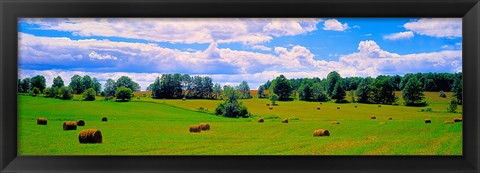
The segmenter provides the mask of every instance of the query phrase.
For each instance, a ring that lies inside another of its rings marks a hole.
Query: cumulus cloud
[[[20,76],[36,75],[38,74],[47,76],[48,83],[58,74],[68,82],[72,74],[89,75],[103,81],[109,78],[116,79],[123,75],[131,76],[135,80],[139,82],[143,89],[147,87],[156,77],[164,73],[186,73],[194,75],[211,75],[215,82],[228,83],[233,83],[245,80],[252,84],[251,88],[272,79],[281,74],[285,75],[289,78],[312,77],[325,77],[331,71],[337,71],[343,76],[376,76],[380,74],[398,74],[413,73],[421,71],[442,72],[457,72],[462,70],[462,57],[461,50],[450,50],[402,55],[384,50],[373,40],[361,41],[358,45],[358,51],[344,55],[340,55],[338,60],[327,61],[315,56],[308,48],[300,45],[294,45],[286,47],[275,47],[271,53],[261,53],[235,50],[228,48],[219,48],[217,42],[212,42],[206,50],[191,52],[165,48],[155,44],[119,42],[92,39],[84,40],[72,40],[68,38],[58,38],[42,37],[19,33],[19,60]]]
[[[156,42],[183,43],[209,43],[213,42],[224,43],[232,43],[237,42],[245,44],[256,44],[270,41],[272,37],[289,36],[301,34],[317,30],[316,25],[322,19],[297,19],[299,18],[283,19],[249,18],[238,19],[240,18],[222,19],[206,18],[201,20],[192,18],[104,18],[100,19],[86,18],[27,18],[20,21],[39,26],[35,29],[46,30],[51,30],[71,32],[75,35],[80,36],[92,36],[117,37],[146,40]]]
[[[348,24],[346,23],[343,24],[338,21],[339,20],[333,19],[329,19],[324,22],[324,26],[323,29],[326,30],[340,31],[344,31],[349,28]]]
[[[424,18],[411,22],[409,22],[403,25],[404,27],[405,28],[418,34],[423,35],[435,37],[461,37],[462,35],[462,19],[460,18]]]
[[[414,35],[412,31],[407,31],[403,32],[400,32],[387,35],[383,37],[383,39],[388,40],[396,40],[405,39],[409,39],[414,37]]]
[[[267,51],[271,51],[272,49],[272,48],[261,45],[253,45],[252,48],[254,49]]]

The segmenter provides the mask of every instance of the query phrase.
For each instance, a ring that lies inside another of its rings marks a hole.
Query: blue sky
[[[174,18],[165,19],[103,18],[66,19],[62,18],[27,18],[19,20],[19,74],[21,78],[34,76],[39,74],[45,76],[49,85],[55,76],[61,76],[67,83],[73,74],[88,75],[98,78],[101,83],[109,78],[116,79],[123,75],[127,75],[138,81],[144,90],[158,76],[164,73],[185,73],[193,75],[207,75],[212,77],[215,83],[234,85],[245,79],[253,88],[283,73],[287,78],[314,77],[324,78],[330,71],[337,71],[343,76],[375,76],[383,74],[391,75],[418,72],[458,72],[462,70],[462,42],[461,33],[462,27],[461,18],[342,18],[270,19],[266,18],[220,19],[196,19]]]

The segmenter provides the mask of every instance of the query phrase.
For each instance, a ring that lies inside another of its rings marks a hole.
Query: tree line
[[[403,76],[395,75],[396,76],[380,75],[375,78],[369,77],[350,77],[342,78],[339,73],[333,71],[328,74],[326,78],[322,79],[318,78],[309,78],[287,79],[283,74],[272,80],[258,87],[258,96],[261,98],[269,98],[273,101],[277,99],[282,100],[297,98],[301,100],[326,102],[333,99],[338,103],[342,103],[346,102],[346,91],[350,92],[352,102],[366,103],[393,104],[399,99],[395,96],[395,91],[402,91],[402,97],[405,101],[404,105],[425,105],[424,96],[423,91],[433,91],[440,92],[441,97],[445,96],[444,92],[452,92],[458,104],[462,104],[462,73],[418,73],[414,74],[410,73]],[[267,89],[270,94],[264,94]]]
[[[52,82],[52,86],[47,88],[46,84],[46,80],[44,76],[38,75],[31,78],[18,79],[17,84],[17,93],[26,93],[30,95],[35,96],[39,94],[44,94],[45,97],[58,98],[68,100],[73,98],[73,94],[82,94],[83,99],[90,101],[95,100],[95,96],[101,95],[108,97],[112,97],[114,96],[123,101],[131,98],[133,94],[133,91],[139,91],[140,87],[138,83],[135,82],[130,78],[126,76],[122,76],[115,81],[109,78],[104,86],[103,92],[100,82],[96,78],[92,78],[86,74],[85,76],[75,75],[71,77],[71,81],[66,87],[63,80],[60,76],[55,77]]]

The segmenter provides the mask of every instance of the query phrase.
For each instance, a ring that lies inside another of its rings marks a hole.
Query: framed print
[[[395,1],[253,1],[249,2],[229,1],[79,1],[3,1],[1,5],[2,15],[1,102],[1,167],[4,172],[43,172],[58,171],[77,172],[132,171],[172,172],[237,171],[267,172],[290,171],[337,172],[376,171],[407,172],[441,171],[450,172],[478,172],[478,82],[479,4],[476,0],[454,1],[445,0],[410,2]]]

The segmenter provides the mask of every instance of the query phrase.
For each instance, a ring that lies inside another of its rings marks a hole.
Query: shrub
[[[68,100],[72,99],[73,95],[72,94],[72,90],[69,86],[68,88],[64,86],[61,87],[56,89],[56,97],[60,99],[67,100]]]
[[[121,87],[116,90],[116,99],[118,100],[120,99],[122,101],[127,101],[131,99],[133,94],[132,90],[129,88]]]
[[[432,108],[424,108],[426,109],[422,109],[421,112],[432,112]]]
[[[111,96],[106,96],[104,99],[108,101],[109,100],[111,100],[115,97]]]
[[[32,91],[31,94],[33,96],[37,96],[35,95],[41,94],[41,92],[39,88],[35,87],[30,91]]]
[[[279,98],[279,96],[277,94],[273,93],[272,93],[269,98],[272,103],[272,105],[276,105],[276,103],[275,103]]]
[[[450,102],[450,104],[447,108],[447,112],[454,113],[455,113],[457,108],[458,102],[456,98],[452,98]]]
[[[55,89],[53,88],[46,88],[44,89],[44,93],[45,95],[43,96],[50,98],[56,97],[55,96]]]
[[[88,88],[87,91],[86,89],[82,95],[83,99],[86,101],[93,101],[95,100],[96,92],[93,88]]]

